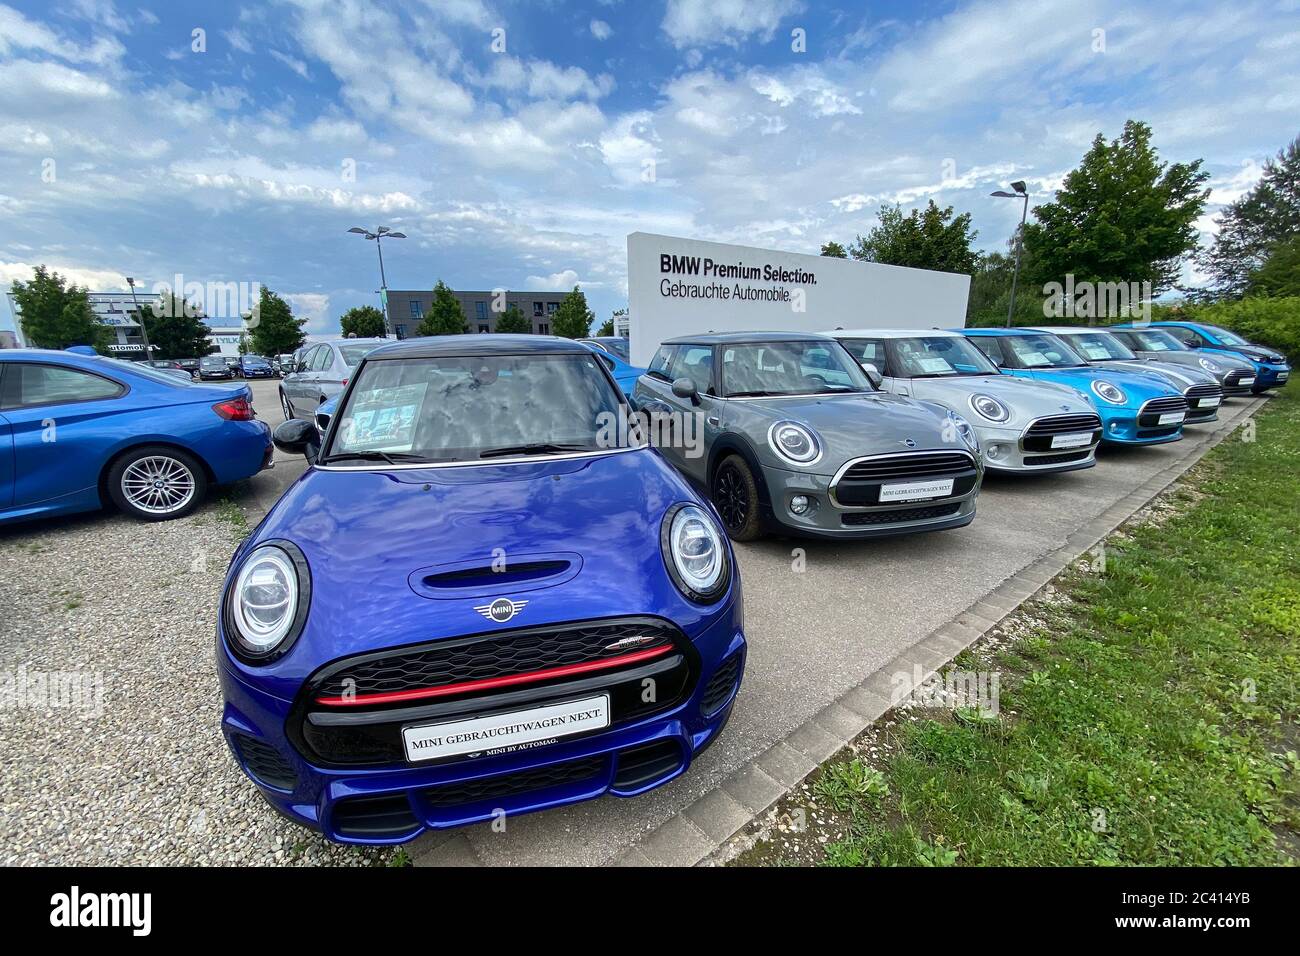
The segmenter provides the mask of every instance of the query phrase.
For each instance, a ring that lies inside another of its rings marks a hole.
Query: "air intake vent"
[[[730,700],[738,680],[740,669],[739,654],[734,654],[723,662],[708,683],[701,698],[701,710],[707,716],[711,716]]]
[[[297,784],[296,774],[285,759],[271,746],[265,742],[245,734],[237,733],[232,735],[247,771],[257,781],[274,789],[289,791],[294,790]]]

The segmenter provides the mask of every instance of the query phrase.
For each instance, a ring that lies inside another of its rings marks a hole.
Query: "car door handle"
[[[706,419],[708,424],[716,427],[720,425],[720,418],[716,415],[709,415]]]

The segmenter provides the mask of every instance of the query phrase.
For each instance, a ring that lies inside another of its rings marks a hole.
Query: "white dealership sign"
[[[647,365],[662,341],[677,336],[709,332],[771,330],[823,331],[838,328],[948,328],[964,326],[970,276],[636,232],[628,236],[628,269],[631,357],[634,364]]]

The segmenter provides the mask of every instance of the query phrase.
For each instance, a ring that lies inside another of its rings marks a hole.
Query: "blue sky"
[[[1201,227],[1209,235],[1214,209],[1250,188],[1263,160],[1300,132],[1300,0],[1134,4],[1118,1],[822,4],[806,0],[594,0],[584,3],[471,0],[285,0],[261,4],[64,2],[0,4],[0,281],[23,278],[43,262],[96,289],[122,288],[126,273],[147,285],[181,274],[189,281],[260,282],[284,294],[317,334],[332,330],[346,307],[377,301],[374,245],[346,233],[348,226],[390,225],[411,237],[385,248],[390,287],[429,288],[439,277],[458,288],[566,289],[580,282],[601,319],[626,302],[626,233],[641,230],[808,251],[868,230],[882,201],[922,206],[929,198],[973,213],[981,248],[1000,248],[1015,226],[1019,204],[987,198],[1010,179],[1026,178],[1036,197],[1047,198],[1099,131],[1114,136],[1130,116],[1150,122],[1164,159],[1205,159],[1214,195]]]

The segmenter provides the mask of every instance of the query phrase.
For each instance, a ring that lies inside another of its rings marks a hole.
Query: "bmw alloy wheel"
[[[187,465],[174,458],[159,455],[142,458],[133,462],[123,471],[120,484],[122,494],[133,507],[152,515],[167,515],[185,508],[193,498],[196,490],[195,476]]]

